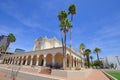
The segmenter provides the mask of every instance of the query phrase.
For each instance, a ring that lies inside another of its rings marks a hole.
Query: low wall
[[[30,74],[21,72],[19,72],[17,76],[18,77],[22,77],[26,79],[27,80],[63,80],[61,78],[57,78],[45,76],[39,75]],[[0,72],[2,72],[6,73],[11,74],[11,70],[0,68]]]
[[[65,78],[82,78],[88,75],[92,70],[93,69],[88,69],[86,70],[52,70],[52,71],[51,75],[56,76],[62,77]]]

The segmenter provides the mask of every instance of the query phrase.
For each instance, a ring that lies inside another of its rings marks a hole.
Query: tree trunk
[[[64,34],[64,45],[63,49],[64,47],[63,59],[63,68],[65,71],[66,67],[66,31]]]
[[[97,52],[97,58],[99,62],[99,56]]]
[[[65,50],[64,48],[65,52],[64,56],[65,62],[65,70],[66,68],[66,32],[65,35],[64,41],[65,45]]]
[[[72,28],[70,28],[70,69],[71,71],[72,63],[71,55],[72,45]],[[71,15],[71,23],[73,19],[73,15]]]
[[[62,43],[63,55],[63,66],[62,64],[63,68],[64,69],[65,69],[64,66],[65,65],[64,62],[64,45],[62,33],[61,31],[61,39]]]
[[[70,27],[70,71],[72,66],[71,64],[72,60],[71,61],[71,57],[72,45],[72,29]]]
[[[89,69],[90,66],[89,55],[87,55],[88,67]]]

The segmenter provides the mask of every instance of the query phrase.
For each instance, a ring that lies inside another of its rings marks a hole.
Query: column
[[[44,55],[44,61],[43,66],[46,66],[46,55]]]
[[[39,61],[39,55],[37,55],[36,67],[37,65],[38,67]]]
[[[20,62],[19,56],[17,60],[17,65],[19,65],[19,60]]]
[[[28,60],[27,62],[28,59],[28,56],[26,56],[26,60],[25,65],[27,65]]]
[[[33,60],[33,56],[31,56],[31,60],[30,65],[32,65]]]
[[[21,60],[21,65],[23,65],[23,61],[24,55]]]
[[[55,60],[54,56],[56,55],[53,55],[52,58],[52,66],[56,65],[55,64]]]
[[[75,63],[74,58],[73,56],[73,69],[75,67]]]

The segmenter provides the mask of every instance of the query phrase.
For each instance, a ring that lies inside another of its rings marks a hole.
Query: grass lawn
[[[106,72],[109,74],[119,80],[120,80],[120,73],[109,71],[111,72]]]

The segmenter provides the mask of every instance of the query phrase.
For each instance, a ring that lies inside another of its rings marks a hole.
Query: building
[[[55,38],[49,39],[47,37],[43,38],[41,37],[36,40],[35,41],[33,51],[47,49],[59,47],[62,47],[62,43]]]
[[[108,56],[100,60],[103,62],[103,66],[106,68],[109,68],[111,64],[115,65],[113,66],[120,69],[120,56]]]
[[[59,41],[55,38],[50,39],[46,38],[42,38],[40,37],[37,41],[36,39],[34,46],[33,51],[27,52],[22,52],[21,54],[17,54],[6,56],[4,60],[2,61],[6,64],[12,64],[25,65],[29,65],[44,66],[57,66],[55,65],[62,67],[63,65],[63,48],[61,46],[61,42]],[[80,55],[79,55],[75,52],[72,50],[70,50],[67,46],[66,51],[66,66],[69,67],[70,67],[70,52],[71,54],[71,63],[73,68],[75,68],[77,66],[81,66],[82,62],[80,61],[82,61]]]
[[[6,51],[9,46],[9,42],[10,43],[7,39],[7,36],[3,35],[1,35],[0,38],[0,46],[2,46],[2,44],[5,48]]]
[[[16,48],[15,51],[15,53],[20,53],[25,52],[25,50],[18,48]]]

